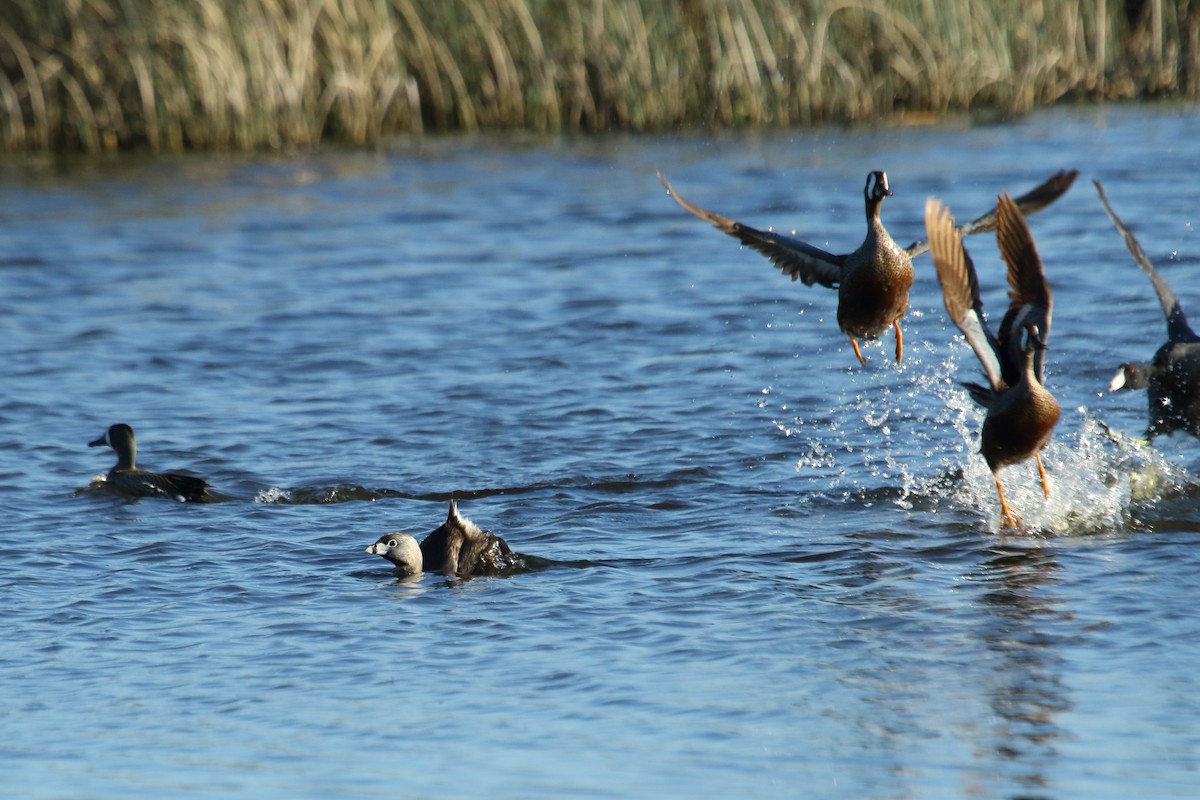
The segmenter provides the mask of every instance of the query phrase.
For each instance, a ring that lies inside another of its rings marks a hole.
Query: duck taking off
[[[890,327],[896,334],[896,361],[901,362],[903,354],[903,339],[899,321],[907,311],[913,278],[913,258],[929,250],[929,244],[923,239],[903,248],[894,241],[882,223],[881,208],[884,199],[893,195],[884,171],[874,171],[868,174],[864,190],[867,230],[865,238],[856,250],[847,254],[832,254],[792,236],[757,229],[694,205],[679,194],[660,172],[657,176],[668,192],[683,208],[764,255],[785,274],[808,285],[818,284],[839,290],[837,317],[841,330],[849,336],[856,357],[864,367],[866,362],[859,348],[858,339],[876,340]],[[1052,203],[1069,189],[1077,174],[1076,170],[1057,172],[1042,184],[1016,199],[1015,204],[1023,214],[1032,214]],[[962,236],[997,229],[997,211],[993,210],[958,229]]]
[[[1145,437],[1151,441],[1158,435],[1181,430],[1200,438],[1200,337],[1191,329],[1178,299],[1166,281],[1161,277],[1132,233],[1112,209],[1099,181],[1093,181],[1107,213],[1122,236],[1134,260],[1150,279],[1160,302],[1166,321],[1168,340],[1158,348],[1150,363],[1123,363],[1110,383],[1109,390],[1128,389],[1148,389],[1149,421]]]
[[[949,210],[936,199],[928,199],[925,212],[926,229],[947,312],[976,354],[987,376],[988,386],[964,382],[973,399],[987,410],[981,433],[981,451],[993,475],[1001,506],[1000,528],[1020,527],[1020,517],[1006,501],[999,473],[1001,468],[1034,457],[1046,497],[1051,491],[1039,452],[1048,444],[1060,415],[1060,405],[1044,386],[1043,359],[1051,322],[1052,296],[1031,233],[1016,203],[1005,193],[997,203],[997,243],[1006,265],[1010,304],[995,337],[985,322],[977,274]]]

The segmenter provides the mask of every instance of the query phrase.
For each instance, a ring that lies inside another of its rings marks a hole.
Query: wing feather
[[[1014,201],[1007,193],[998,198],[997,206],[999,221],[997,232],[997,242],[1003,259],[1008,267],[1009,301],[1014,305],[1035,305],[1045,308],[1048,316],[1052,303],[1051,292],[1045,278],[1043,265],[1024,217]],[[1048,334],[1048,330],[1041,330],[1042,339]]]
[[[1024,364],[1024,331],[1030,326],[1035,326],[1043,346],[1048,341],[1052,312],[1052,294],[1044,273],[1043,265],[1024,217],[1011,197],[1004,193],[998,198],[997,209],[998,219],[997,242],[1001,255],[1007,266],[1010,305],[1001,323],[998,338],[1000,345],[1002,367],[1010,384],[1017,379]],[[1034,354],[1034,371],[1039,382],[1043,382],[1044,347],[1038,347]]]
[[[987,327],[983,312],[977,276],[973,264],[962,242],[962,237],[949,210],[938,200],[931,198],[926,202],[925,219],[927,236],[931,247],[931,253],[943,292],[943,298],[948,313],[981,362],[993,391],[1003,388],[997,344]]]
[[[1016,198],[1015,203],[1024,215],[1029,215],[1040,211],[1060,198],[1072,185],[1078,174],[1078,170],[1060,170],[1038,186]],[[964,237],[978,233],[987,232],[996,230],[998,224],[997,209],[993,209],[974,220],[959,227],[960,234]],[[930,249],[928,239],[915,242],[906,249],[914,258]]]
[[[818,284],[835,289],[839,284],[841,276],[841,265],[845,260],[845,256],[832,254],[796,238],[768,231],[759,230],[693,204],[680,195],[662,174],[658,173],[659,180],[680,206],[699,218],[709,222],[720,230],[766,256],[773,264],[794,281],[798,279],[807,285]]]
[[[1110,218],[1123,237],[1129,251],[1138,265],[1149,277],[1160,301],[1167,323],[1169,340],[1179,342],[1195,342],[1200,340],[1190,326],[1177,297],[1165,280],[1160,275],[1130,230],[1116,214],[1111,207],[1101,184],[1097,179],[1093,181],[1100,198]]]

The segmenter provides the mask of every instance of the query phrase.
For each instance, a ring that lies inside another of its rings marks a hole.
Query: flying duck
[[[928,199],[925,212],[926,229],[947,312],[978,357],[988,378],[988,386],[964,382],[973,399],[987,410],[981,433],[981,451],[993,475],[1001,506],[1000,528],[1020,526],[1020,516],[1007,504],[998,470],[1035,457],[1045,496],[1051,491],[1039,452],[1048,444],[1060,415],[1060,406],[1043,384],[1043,358],[1051,322],[1052,296],[1033,238],[1017,204],[1005,193],[997,203],[997,242],[1007,269],[1010,304],[995,337],[985,322],[977,274],[949,210],[936,199]]]
[[[135,463],[136,451],[136,441],[133,429],[128,424],[120,423],[110,426],[104,435],[89,443],[89,447],[108,446],[117,453],[117,464],[107,473],[106,486],[130,497],[167,497],[187,502],[206,502],[210,499],[208,482],[202,478],[175,472],[158,473],[138,468]]]
[[[849,336],[855,354],[861,365],[865,364],[857,339],[876,340],[890,327],[896,334],[895,360],[900,363],[903,353],[903,339],[899,321],[907,310],[913,278],[913,258],[929,250],[928,241],[917,241],[903,249],[893,240],[880,219],[883,199],[892,195],[886,174],[880,170],[868,173],[864,191],[867,227],[866,237],[858,248],[849,254],[832,254],[794,237],[754,228],[694,205],[679,194],[660,172],[657,176],[671,196],[686,210],[768,257],[775,266],[793,279],[837,289],[839,294],[837,317],[841,330]],[[1068,190],[1077,175],[1077,170],[1060,170],[1039,186],[1016,199],[1015,203],[1023,214],[1032,214],[1052,203]],[[963,236],[996,229],[996,213],[995,209],[958,229]]]
[[[1177,297],[1149,260],[1136,238],[1112,209],[1099,181],[1093,181],[1107,213],[1122,236],[1135,261],[1151,280],[1166,318],[1168,339],[1156,352],[1151,363],[1123,363],[1109,385],[1110,392],[1120,389],[1148,389],[1149,422],[1145,437],[1150,440],[1160,434],[1168,435],[1180,429],[1200,438],[1200,339],[1190,326]]]

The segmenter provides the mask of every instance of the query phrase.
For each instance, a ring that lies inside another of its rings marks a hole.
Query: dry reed
[[[1009,116],[1066,98],[1200,97],[1200,15],[1187,0],[826,0],[100,0],[3,0],[0,9],[0,150],[231,149],[310,146],[323,141],[368,145],[398,134],[435,130],[526,129],[538,131],[662,130],[684,126],[792,126],[824,121],[878,121],[899,114],[981,110]]]

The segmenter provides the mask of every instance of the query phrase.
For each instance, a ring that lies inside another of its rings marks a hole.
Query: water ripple
[[[10,163],[0,201],[0,323],[7,382],[0,403],[0,586],[6,599],[0,660],[0,765],[8,792],[25,797],[237,794],[260,796],[596,796],[795,796],[798,786],[816,796],[1191,797],[1195,735],[1196,442],[1178,438],[1143,444],[1145,397],[1102,391],[1118,361],[1149,357],[1162,339],[1161,311],[1085,185],[1030,222],[1057,296],[1048,382],[1065,410],[1045,458],[1053,489],[1046,499],[1031,463],[1005,469],[1005,489],[1028,526],[1021,536],[999,531],[995,486],[977,447],[982,415],[957,382],[977,378],[978,365],[946,319],[928,261],[919,259],[902,365],[873,343],[861,369],[835,323],[835,294],[786,282],[760,258],[675,209],[653,178],[659,168],[699,202],[839,248],[862,239],[862,164],[886,167],[897,191],[885,213],[894,231],[916,236],[927,194],[966,210],[1063,166],[1092,164],[1182,298],[1200,297],[1185,263],[1200,258],[1191,227],[1194,109],[1090,109],[1039,115],[1005,126],[529,142],[446,139],[382,153],[145,160],[50,170]],[[399,577],[363,547],[385,531],[434,529],[450,501],[545,567],[499,578]],[[86,444],[117,419],[135,425],[145,467],[192,470],[213,482],[224,501],[200,506],[118,498],[83,487],[112,463]],[[970,242],[993,315],[1006,287],[989,236]]]

